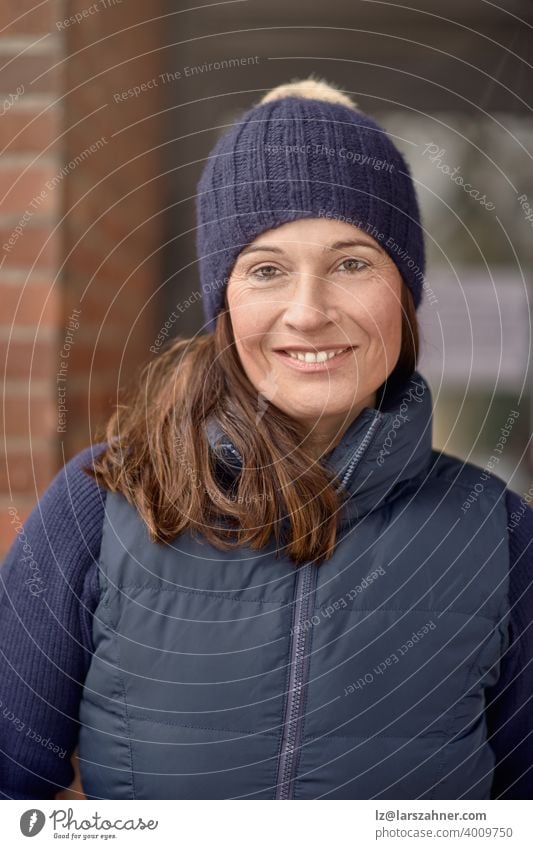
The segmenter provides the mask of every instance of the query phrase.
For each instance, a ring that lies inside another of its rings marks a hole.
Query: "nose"
[[[339,306],[335,299],[335,294],[332,290],[332,285],[329,281],[310,273],[295,273],[290,295],[287,299],[284,311],[283,320],[286,326],[297,330],[301,333],[314,331],[330,323],[340,323],[340,311]]]

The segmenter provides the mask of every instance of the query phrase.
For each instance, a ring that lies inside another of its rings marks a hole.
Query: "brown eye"
[[[353,273],[364,269],[369,267],[369,264],[359,259],[353,258],[347,258],[340,264],[343,265],[349,263],[355,263],[360,267],[354,267],[347,269],[347,273]]]
[[[269,269],[273,269],[271,270],[277,271],[276,267],[272,265],[264,265],[257,269],[252,272],[251,271],[252,275],[264,280],[273,279],[273,275],[263,275],[259,273]]]

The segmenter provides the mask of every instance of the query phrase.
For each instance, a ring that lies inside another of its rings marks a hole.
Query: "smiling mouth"
[[[327,362],[355,348],[357,346],[346,346],[342,348],[327,348],[320,350],[311,351],[302,349],[277,349],[276,353],[282,354],[300,362],[317,363]]]

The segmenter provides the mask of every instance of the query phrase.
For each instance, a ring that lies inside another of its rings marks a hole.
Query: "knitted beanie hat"
[[[293,220],[308,217],[337,219],[363,229],[380,244],[397,266],[417,308],[420,304],[425,266],[424,244],[417,197],[408,165],[384,129],[360,110],[349,97],[326,81],[310,78],[275,87],[227,129],[217,141],[207,161],[199,181],[196,200],[197,228],[196,243],[202,292],[202,303],[208,332],[214,330],[217,315],[223,305],[224,291],[239,252],[263,232]]]

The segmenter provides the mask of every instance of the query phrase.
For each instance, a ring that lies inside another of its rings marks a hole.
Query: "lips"
[[[307,362],[324,362],[332,359],[350,350],[347,346],[346,348],[337,350],[321,351],[316,353],[312,352],[286,352],[287,355],[294,359]]]
[[[283,363],[287,366],[298,371],[313,372],[317,372],[330,371],[334,369],[340,368],[353,357],[354,351],[357,346],[351,346],[342,348],[340,345],[332,348],[316,349],[317,354],[319,350],[328,351],[337,350],[335,356],[331,356],[324,359],[307,361],[290,355],[289,351],[293,352],[298,351],[303,352],[303,349],[298,349],[294,348],[273,350],[273,354]]]
[[[284,348],[277,348],[272,350],[278,353],[317,353],[320,351],[339,351],[358,347],[354,345],[317,345],[313,347],[288,346]]]

